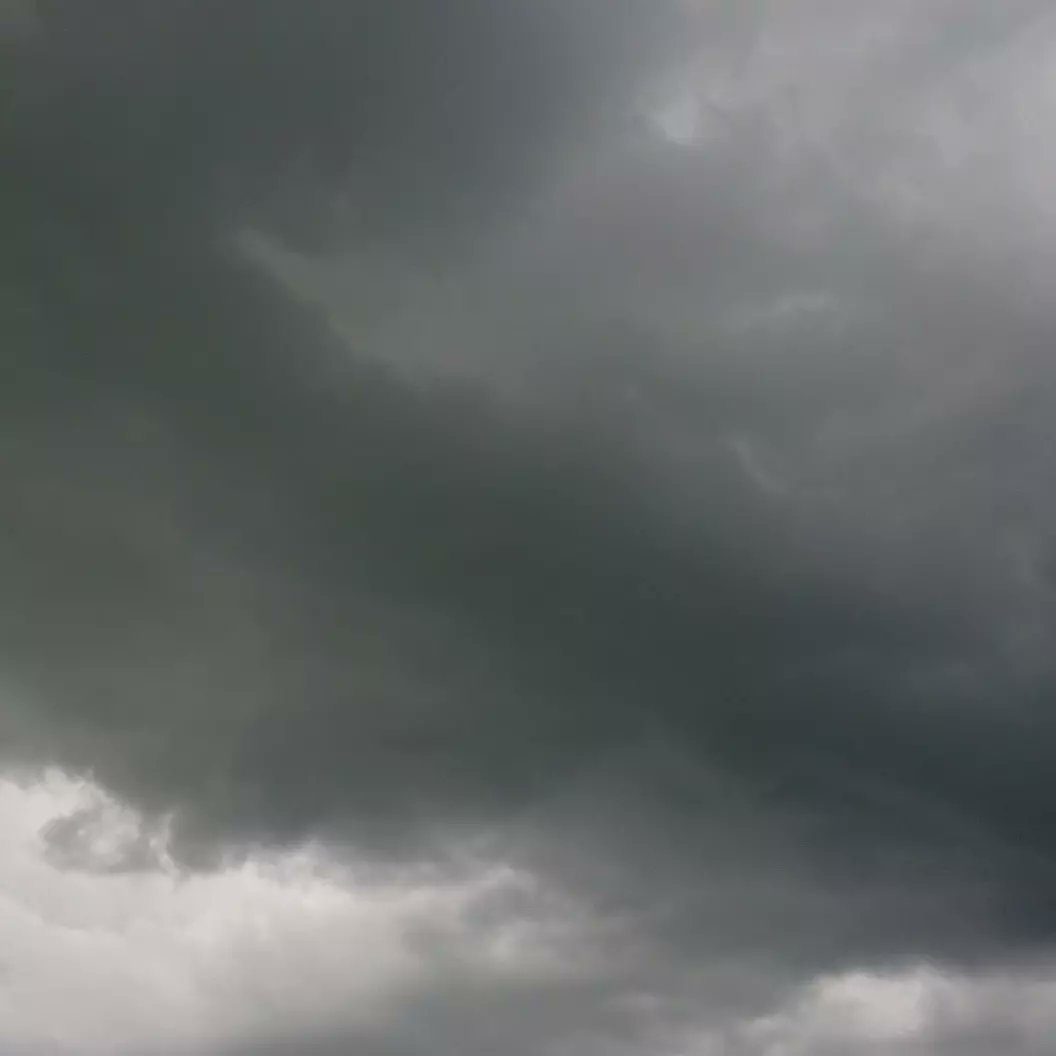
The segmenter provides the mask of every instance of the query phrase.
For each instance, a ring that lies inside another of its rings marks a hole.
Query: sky
[[[17,1056],[1043,1056],[1056,1040],[1056,718],[1056,501],[1048,484],[1056,459],[1056,317],[1047,281],[1056,263],[1056,16],[1039,0],[0,0],[0,886],[0,1051]]]

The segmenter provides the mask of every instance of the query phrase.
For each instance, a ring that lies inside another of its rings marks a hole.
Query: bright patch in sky
[[[453,977],[529,982],[538,978],[560,978],[583,967],[570,944],[577,926],[560,916],[534,878],[503,865],[483,863],[457,870],[426,867],[383,872],[338,865],[324,849],[311,847],[253,857],[210,874],[182,874],[165,853],[163,826],[146,839],[158,853],[121,862],[120,851],[143,842],[147,822],[92,783],[54,770],[30,782],[0,778],[0,918],[4,935],[0,957],[0,1050],[107,1052],[166,1044],[194,1049],[311,1031],[327,1024],[355,1032],[380,1024],[417,986],[444,969]]]

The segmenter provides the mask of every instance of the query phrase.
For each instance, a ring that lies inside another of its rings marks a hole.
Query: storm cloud
[[[1052,834],[1054,505],[1049,496],[1056,402],[1048,276],[1056,234],[1049,203],[1056,25],[1045,3],[927,3],[343,0],[46,0],[0,6],[3,385],[0,391],[0,815],[0,1042],[12,1053],[495,1053],[592,1056],[1040,1053],[1052,1046],[1056,857]]]

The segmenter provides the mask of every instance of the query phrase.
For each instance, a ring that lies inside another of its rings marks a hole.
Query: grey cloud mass
[[[1055,1043],[1054,632],[1056,392],[1051,296],[1055,18],[1042,2],[483,0],[41,0],[0,4],[2,381],[0,400],[0,822],[0,1049],[27,1056],[91,1053],[634,1056],[854,1056],[1050,1052]]]

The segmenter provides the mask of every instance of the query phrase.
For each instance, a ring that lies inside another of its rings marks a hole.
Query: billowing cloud
[[[501,863],[478,859],[469,846],[442,865],[388,871],[347,861],[320,847],[257,855],[203,875],[183,873],[167,853],[163,835],[153,839],[159,856],[148,869],[114,871],[113,854],[145,820],[89,782],[56,771],[0,785],[5,844],[2,862],[5,931],[3,1012],[0,1039],[6,1051],[159,1052],[211,1051],[281,1039],[294,1046],[318,1034],[370,1038],[398,1015],[428,1001],[438,981],[453,1005],[469,996],[496,1004],[522,994],[546,1007],[557,987],[575,990],[595,971],[605,928],[574,909],[533,877]],[[64,822],[92,817],[91,839],[80,824],[82,859],[56,858],[53,850],[70,828]]]
[[[1042,1053],[1051,1038],[1053,976],[1044,964],[970,973],[923,966],[823,975],[795,986],[788,976],[766,976],[766,960],[714,956],[665,980],[665,953],[627,918],[599,913],[528,871],[494,857],[480,840],[447,847],[446,859],[395,868],[354,860],[339,848],[317,844],[279,851],[264,850],[206,873],[185,872],[170,854],[164,824],[156,825],[91,782],[54,770],[0,781],[0,814],[6,836],[0,863],[5,931],[3,1012],[0,1033],[5,1050],[22,1053],[201,1052],[341,1051],[363,1045],[397,1053],[440,1044],[444,1051],[483,1053],[498,1044],[514,1052],[676,1052],[770,1056],[774,1054],[947,1052],[1000,1042],[1017,1052]],[[149,841],[154,856],[133,868],[115,869],[116,852]],[[76,828],[79,857],[54,854]]]
[[[1054,22],[1045,4],[962,2],[563,3],[149,2],[0,7],[4,43],[2,321],[0,724],[13,934],[0,1040],[14,1052],[175,1050],[199,1054],[313,1051],[760,1056],[994,1051],[1031,1056],[1045,1047],[1054,926],[1050,775],[1053,768],[1053,507],[1047,483],[1054,430],[1050,298]]]

